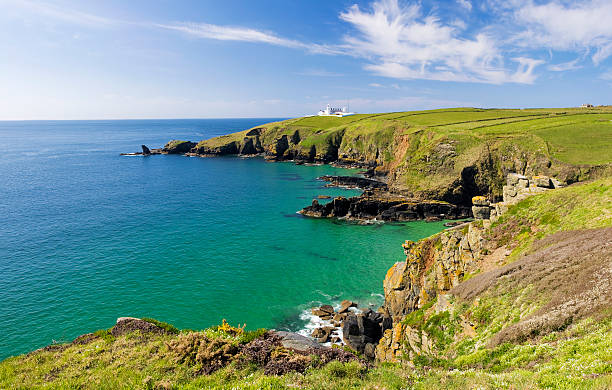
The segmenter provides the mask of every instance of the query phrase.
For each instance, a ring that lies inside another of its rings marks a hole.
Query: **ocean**
[[[352,196],[360,191],[326,187],[316,177],[327,174],[353,174],[357,172],[325,165],[313,166],[266,162],[261,158],[244,159],[236,157],[199,158],[170,155],[122,157],[119,153],[139,151],[141,144],[159,148],[171,139],[199,140],[256,126],[279,118],[244,119],[81,121],[28,121],[0,122],[0,139],[4,148],[0,156],[0,325],[0,359],[58,342],[67,342],[81,334],[112,326],[119,316],[152,317],[181,328],[200,329],[221,323],[224,318],[233,325],[246,324],[248,330],[262,327],[292,330],[303,330],[309,320],[305,312],[314,305],[352,299],[364,306],[382,303],[382,281],[389,266],[405,258],[401,245],[404,240],[415,240],[443,230],[442,222],[368,225],[305,218],[295,213],[319,195]]]

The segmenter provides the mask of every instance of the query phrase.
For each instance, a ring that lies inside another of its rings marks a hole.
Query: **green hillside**
[[[218,154],[239,153],[245,143],[253,143],[254,147],[248,150],[266,153],[267,157],[279,160],[290,159],[346,163],[355,163],[376,168],[377,172],[387,178],[393,190],[419,196],[437,198],[453,202],[465,201],[475,194],[487,193],[499,197],[505,175],[511,171],[529,174],[544,174],[558,177],[563,181],[572,182],[596,175],[612,163],[612,106],[587,109],[576,108],[560,109],[488,109],[462,108],[378,114],[361,114],[339,118],[311,116],[266,124],[251,130],[202,141],[192,151],[202,154]]]

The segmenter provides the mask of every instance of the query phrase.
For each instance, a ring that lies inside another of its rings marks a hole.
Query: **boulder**
[[[547,176],[533,176],[533,181],[535,186],[543,188],[551,188],[551,181],[549,177]]]
[[[375,344],[371,343],[367,343],[365,346],[364,351],[364,355],[371,359],[374,359],[376,354],[376,348]]]
[[[322,305],[320,308],[320,310],[328,313],[329,314],[330,314],[334,313],[334,310],[332,306],[330,305]]]
[[[357,307],[358,305],[354,302],[347,300],[343,300],[341,303],[341,307],[338,312],[339,313],[346,313],[348,312],[350,307]]]
[[[293,332],[279,331],[272,331],[273,334],[277,336],[281,339],[281,344],[284,348],[291,349],[302,352],[306,352],[312,349],[319,349],[324,348],[320,344],[313,340],[309,338]]]
[[[516,186],[517,189],[524,189],[529,187],[529,180],[526,178],[520,178]]]
[[[490,217],[490,208],[487,206],[473,206],[472,209],[474,219],[489,219]]]
[[[347,345],[355,350],[363,353],[368,343],[375,344],[379,341],[382,336],[382,328],[373,317],[371,309],[369,312],[360,314],[359,315],[351,314],[344,321],[342,330],[344,340]]]
[[[526,180],[528,179],[524,176],[517,173],[509,173],[507,176],[507,185],[510,186],[515,186],[522,180]]]
[[[489,206],[489,202],[486,197],[482,196],[476,196],[472,198],[472,204],[475,206]]]
[[[517,191],[516,187],[510,186],[503,186],[503,201],[506,202],[510,201],[517,196]]]
[[[566,184],[554,178],[550,178],[553,188],[561,188],[566,186]]]
[[[347,314],[345,313],[336,313],[333,317],[333,321],[337,322],[341,322],[345,318]]]

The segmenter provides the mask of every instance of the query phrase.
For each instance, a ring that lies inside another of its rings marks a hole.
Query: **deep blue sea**
[[[261,327],[298,330],[306,324],[302,312],[318,302],[332,303],[351,298],[363,305],[380,303],[384,274],[391,265],[404,259],[401,244],[404,240],[422,238],[442,229],[442,224],[421,222],[367,226],[301,217],[295,213],[319,194],[352,196],[358,191],[326,188],[316,178],[322,174],[356,173],[328,166],[298,166],[291,163],[271,163],[259,158],[192,158],[181,156],[126,157],[118,154],[140,150],[140,143],[159,148],[171,139],[199,140],[252,127],[278,118],[251,119],[0,122],[0,217],[0,359],[54,343],[68,341],[83,333],[111,327],[119,316],[153,317],[183,328],[201,329],[227,320],[233,324],[246,324],[249,329]]]

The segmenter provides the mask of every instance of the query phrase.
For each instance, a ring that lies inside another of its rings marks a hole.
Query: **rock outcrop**
[[[410,351],[430,350],[427,336],[401,322],[407,315],[421,308],[438,297],[446,294],[461,283],[466,276],[480,269],[485,256],[495,252],[497,257],[503,258],[508,254],[503,247],[498,248],[496,243],[491,241],[485,233],[492,220],[496,219],[506,212],[509,206],[528,196],[535,195],[563,185],[559,181],[547,177],[537,176],[530,178],[515,174],[510,174],[507,179],[508,185],[504,187],[504,201],[491,205],[485,196],[474,197],[472,211],[476,221],[456,226],[419,242],[406,241],[403,245],[407,260],[397,263],[389,269],[383,283],[385,300],[381,310],[391,320],[393,325],[385,330],[376,352],[378,359],[395,361],[403,354],[407,352],[403,346],[405,341],[409,341]]]
[[[507,177],[506,185],[503,186],[503,192],[502,201],[497,203],[490,203],[488,199],[484,196],[477,196],[472,198],[472,213],[475,219],[480,220],[495,220],[506,211],[508,207],[530,196],[540,194],[552,189],[564,187],[565,183],[555,178],[546,176],[536,175],[529,177],[515,173],[510,173]]]
[[[383,182],[377,180],[356,176],[339,176],[325,175],[318,178],[320,180],[325,181],[330,183],[326,186],[336,186],[350,188],[354,188],[366,190],[387,190],[388,188],[387,184]]]
[[[172,140],[165,145],[162,149],[163,152],[169,154],[184,154],[190,152],[196,143],[188,141],[176,140]]]
[[[381,191],[366,191],[363,195],[349,198],[337,197],[325,204],[319,203],[317,199],[313,200],[311,206],[306,207],[300,211],[302,215],[319,218],[339,218],[363,221],[369,220],[388,221],[410,221],[426,219],[433,220],[466,218],[470,216],[469,208],[440,201],[421,201]]]

